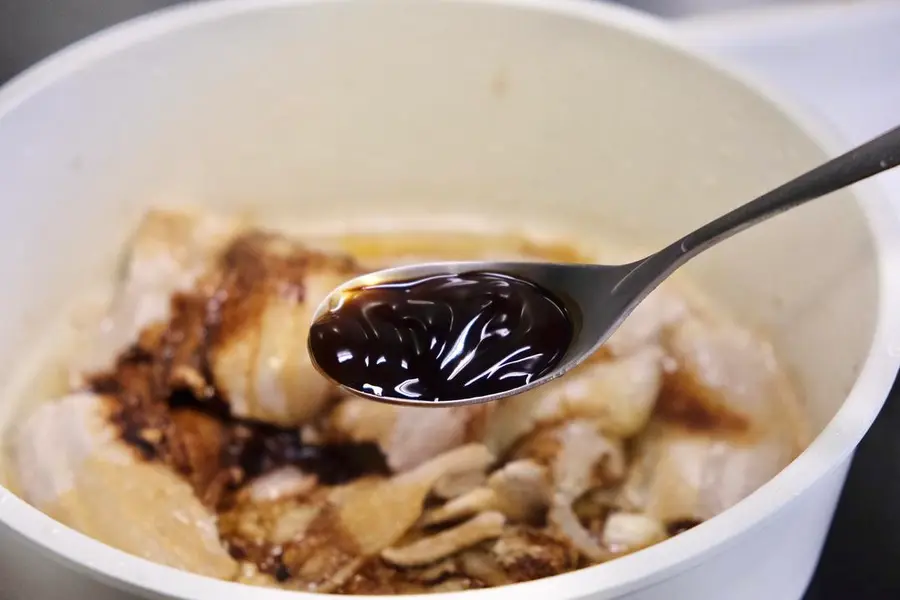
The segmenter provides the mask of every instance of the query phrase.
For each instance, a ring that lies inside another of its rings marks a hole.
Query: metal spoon
[[[800,176],[711,222],[646,258],[625,265],[590,265],[512,262],[439,262],[397,267],[367,274],[344,283],[332,292],[317,308],[314,321],[335,306],[343,291],[385,282],[418,279],[428,276],[482,271],[507,274],[535,283],[555,295],[575,318],[575,336],[563,357],[551,371],[523,386],[499,393],[436,403],[420,400],[384,397],[345,387],[351,393],[378,401],[397,404],[445,406],[483,403],[522,393],[555,379],[579,364],[597,350],[641,301],[672,273],[690,259],[707,249],[741,231],[780,213],[900,165],[900,126]]]

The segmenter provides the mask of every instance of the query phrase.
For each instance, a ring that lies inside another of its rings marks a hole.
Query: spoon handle
[[[665,248],[649,259],[663,267],[657,277],[661,280],[688,260],[714,245],[755,224],[795,207],[900,165],[900,127],[897,127],[796,178],[705,225]]]

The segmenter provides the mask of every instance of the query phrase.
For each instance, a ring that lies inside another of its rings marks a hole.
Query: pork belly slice
[[[12,452],[15,476],[25,500],[55,519],[93,538],[124,551],[149,560],[202,575],[228,579],[236,574],[237,566],[220,542],[214,514],[201,504],[190,485],[165,465],[144,460],[120,438],[120,433],[110,422],[115,403],[110,398],[87,393],[69,395],[41,406],[25,420],[14,434]]]
[[[485,426],[484,442],[494,452],[501,455],[530,433],[542,427],[574,419],[588,419],[607,435],[619,438],[628,438],[639,432],[650,419],[663,381],[663,353],[657,346],[647,346],[626,357],[587,363],[555,381],[522,395],[498,401]]]
[[[693,430],[678,423],[660,421],[653,424],[637,443],[636,455],[618,502],[627,509],[645,514],[667,525],[680,522],[702,522],[726,510],[747,496],[780,472],[797,455],[791,441],[775,435],[765,435],[754,438],[725,432]]]
[[[487,417],[493,408],[491,404],[459,407],[410,407],[384,404],[361,398],[351,397],[344,399],[336,406],[329,416],[326,434],[329,440],[339,442],[376,442],[386,457],[389,467],[396,472],[407,471],[449,450],[464,444],[479,441],[483,434]]]
[[[209,362],[215,385],[235,416],[282,426],[293,426],[305,423],[317,416],[327,403],[334,387],[315,369],[307,348],[308,334],[315,309],[330,291],[360,271],[349,257],[330,255],[306,248],[280,235],[257,232],[242,236],[227,248],[220,262],[219,282],[212,300]]]
[[[150,210],[144,217],[134,234],[124,257],[121,270],[108,311],[100,324],[98,333],[89,339],[87,348],[77,356],[71,367],[71,380],[75,387],[84,386],[86,376],[111,368],[117,356],[138,340],[142,331],[149,327],[168,321],[171,315],[171,301],[174,294],[192,290],[203,276],[212,269],[219,253],[240,231],[242,224],[238,219],[208,214],[198,210],[158,210]]]

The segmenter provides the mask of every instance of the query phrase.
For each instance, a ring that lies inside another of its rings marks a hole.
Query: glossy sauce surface
[[[457,400],[505,392],[522,386],[550,371],[564,355],[573,337],[573,326],[563,306],[546,291],[528,281],[497,273],[473,272],[378,284],[347,291],[342,302],[312,324],[309,341],[311,355],[322,371],[344,386],[381,397],[425,402]]]

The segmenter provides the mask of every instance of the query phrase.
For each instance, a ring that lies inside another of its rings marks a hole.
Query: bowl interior
[[[75,291],[112,276],[118,251],[144,208],[183,203],[319,222],[358,221],[382,224],[421,219],[434,224],[458,217],[558,231],[645,247],[665,243],[823,160],[824,154],[785,114],[735,81],[679,52],[614,26],[533,9],[512,10],[500,4],[388,2],[274,3],[215,11],[203,6],[184,17],[111,33],[103,45],[85,46],[13,95],[0,96],[0,240],[0,279],[6,283],[0,302],[0,383],[11,379],[23,349]],[[871,345],[879,299],[874,246],[862,209],[849,192],[841,192],[742,234],[686,266],[689,276],[743,319],[767,329],[803,390],[816,431],[830,421],[853,384]],[[0,429],[14,413],[4,397]]]

